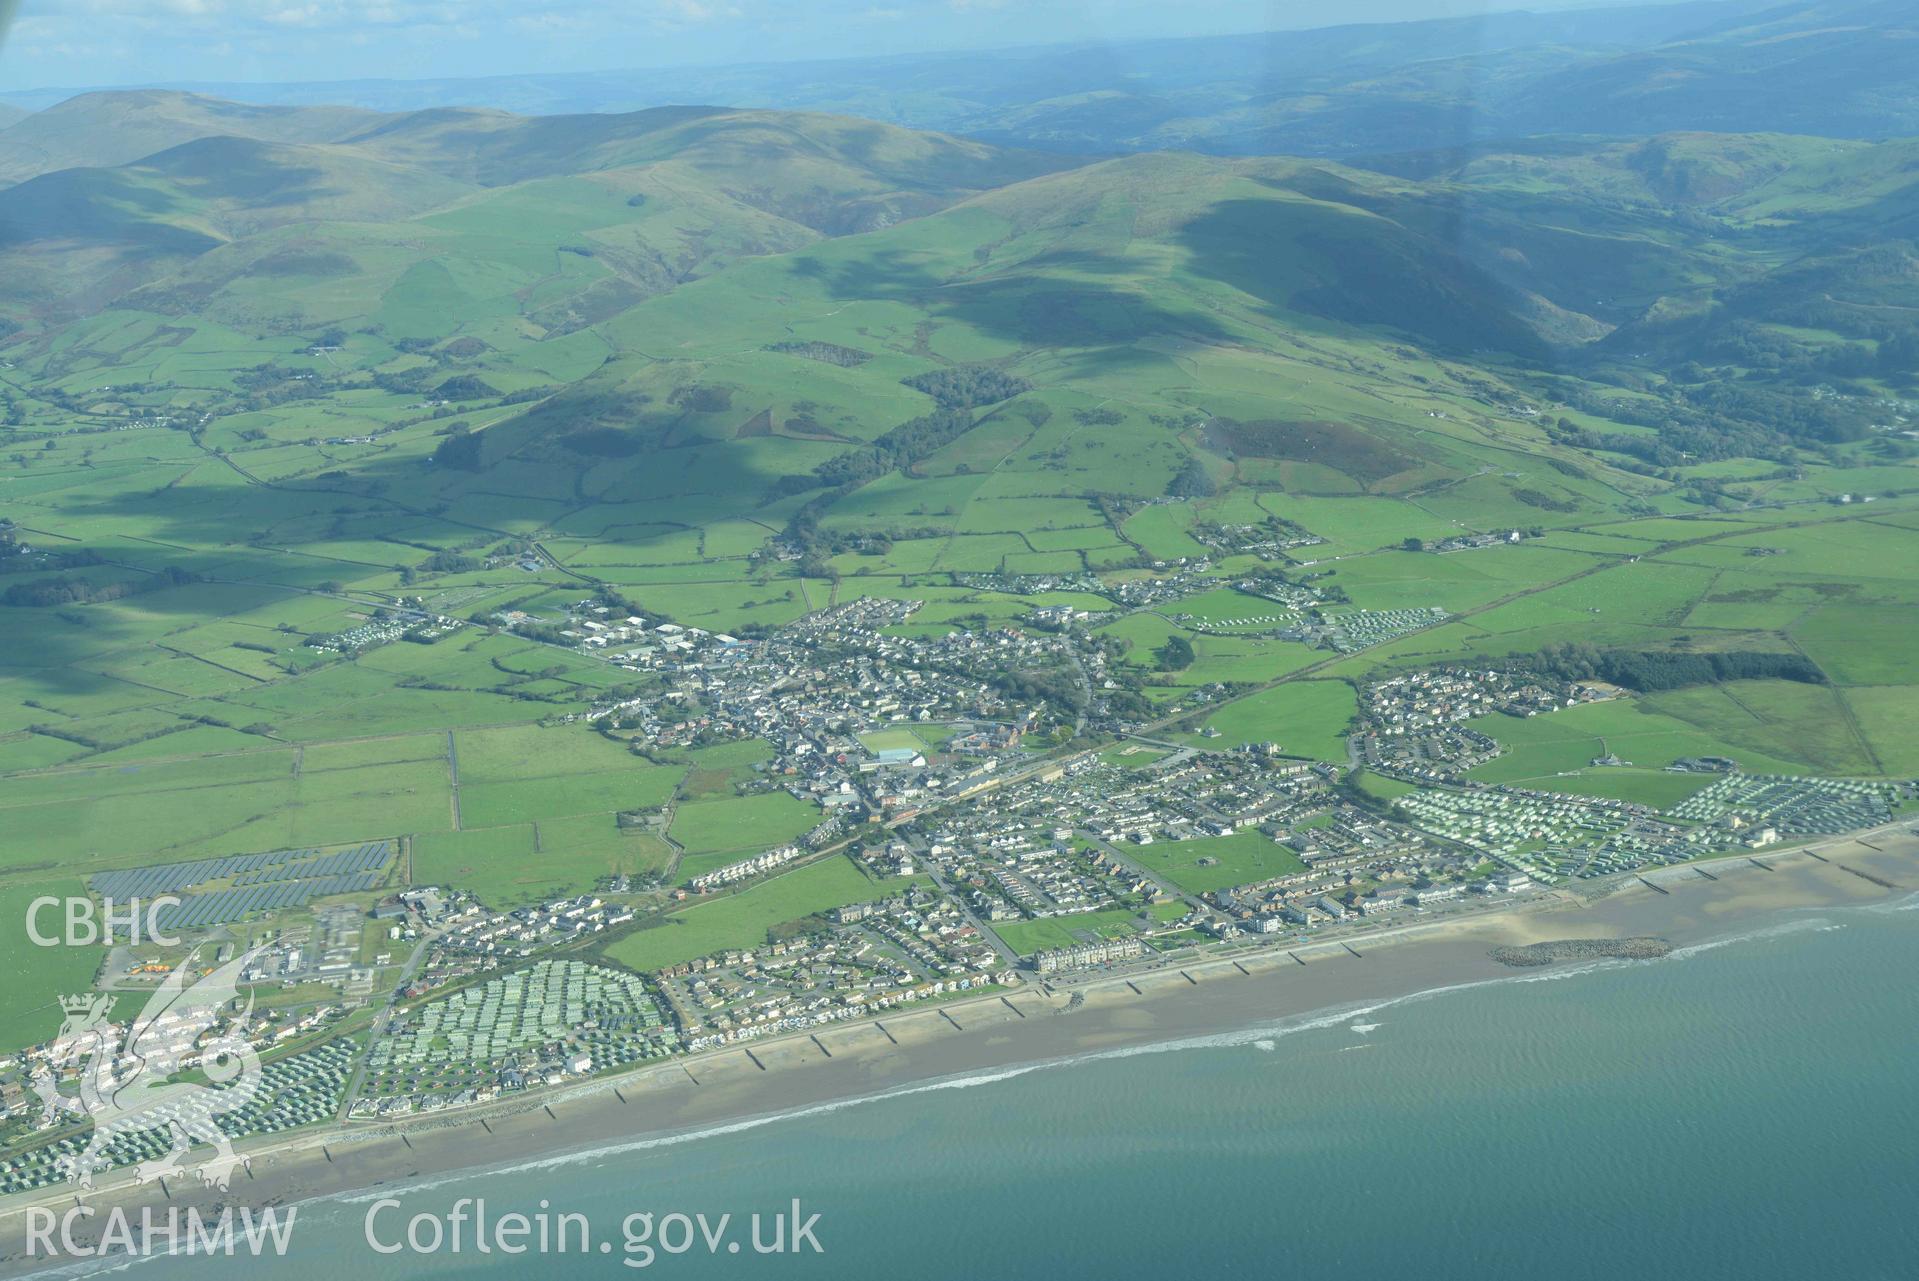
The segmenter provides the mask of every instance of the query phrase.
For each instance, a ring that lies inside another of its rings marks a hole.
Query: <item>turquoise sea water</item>
[[[613,1254],[377,1256],[364,1242],[366,1203],[304,1206],[291,1256],[279,1262],[164,1260],[137,1266],[141,1278],[247,1272],[261,1278],[623,1276],[620,1220],[633,1210],[734,1213],[731,1239],[746,1240],[745,1216],[802,1199],[823,1255],[656,1254],[647,1275],[969,1278],[1318,1276],[1453,1278],[1912,1278],[1919,1264],[1919,909],[1825,911],[1670,958],[1448,991],[1290,1030],[1265,1029],[857,1104],[680,1143],[452,1180],[405,1193],[405,1210],[382,1221],[396,1238],[404,1217],[483,1195],[492,1214],[549,1207],[583,1212],[616,1245]]]

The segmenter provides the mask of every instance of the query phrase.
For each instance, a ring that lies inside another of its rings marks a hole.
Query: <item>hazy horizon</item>
[[[476,79],[744,66],[1282,31],[1510,13],[1629,7],[1646,0],[1552,0],[1531,4],[1457,0],[1301,0],[1205,0],[1173,10],[1141,0],[825,0],[804,10],[783,0],[645,0],[628,8],[600,0],[531,0],[522,6],[479,0],[457,8],[430,0],[314,0],[253,8],[225,0],[82,0],[59,8],[34,0],[0,0],[0,25],[13,18],[0,49],[0,93],[9,96],[122,88]]]

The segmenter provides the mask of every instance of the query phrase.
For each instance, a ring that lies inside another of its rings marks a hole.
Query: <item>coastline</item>
[[[1500,909],[1229,956],[1131,975],[1100,975],[1070,984],[1025,986],[672,1059],[615,1076],[482,1108],[417,1117],[400,1124],[348,1124],[241,1146],[251,1166],[225,1195],[176,1179],[166,1191],[109,1175],[86,1200],[96,1208],[238,1207],[356,1198],[465,1177],[678,1142],[868,1100],[971,1084],[1094,1058],[1161,1050],[1223,1037],[1251,1040],[1346,1019],[1393,1003],[1489,983],[1539,981],[1591,967],[1660,963],[1603,958],[1516,969],[1493,959],[1492,949],[1575,940],[1661,939],[1679,955],[1825,908],[1849,908],[1905,898],[1919,885],[1919,840],[1901,823],[1896,833],[1864,833],[1761,856],[1668,868],[1611,884],[1589,899],[1569,889]],[[27,1207],[72,1205],[75,1191],[62,1185],[0,1202],[6,1244],[0,1272],[13,1275],[73,1264],[23,1255]]]

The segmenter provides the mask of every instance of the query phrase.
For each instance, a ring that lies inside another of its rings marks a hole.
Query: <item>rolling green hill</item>
[[[40,110],[0,131],[0,182],[18,182],[39,174],[79,167],[114,167],[202,138],[233,137],[284,143],[308,143],[334,141],[378,118],[372,113],[350,108],[322,106],[287,107],[258,105],[161,90],[117,90],[82,94]]]
[[[233,241],[292,224],[392,222],[450,203],[468,189],[431,173],[400,167],[338,148],[286,145],[232,137],[205,137],[120,167],[64,169],[0,190],[0,249],[14,298],[67,315],[90,311],[122,292]]]
[[[35,138],[97,137],[101,120],[130,114],[142,122],[114,146],[231,123],[262,133],[315,137],[349,134],[337,142],[276,142],[249,135],[205,135],[122,165],[60,169],[0,190],[0,248],[11,271],[1,310],[65,320],[97,311],[119,297],[147,310],[212,317],[245,330],[321,327],[389,311],[395,337],[423,337],[403,303],[412,285],[449,271],[463,280],[446,296],[472,299],[484,315],[506,305],[543,331],[569,332],[740,257],[791,250],[821,237],[880,227],[940,209],[981,190],[1060,167],[1060,160],[857,121],[692,108],[609,116],[529,118],[479,111],[422,112],[391,118],[309,107],[254,113],[193,96],[93,94],[45,113]]]
[[[1663,420],[1686,432],[1680,450],[1711,459],[1861,438],[1872,414],[1861,404],[1788,398],[1810,378],[1847,379],[1854,395],[1900,384],[1911,322],[1912,146],[1763,135],[1548,140],[1345,167],[1331,162],[1152,154],[1084,164],[838,117],[696,108],[536,119],[462,108],[386,116],[288,108],[255,117],[197,97],[89,95],[74,111],[153,110],[135,136],[229,119],[287,134],[342,134],[330,143],[205,136],[121,165],[58,170],[0,190],[1,312],[45,353],[44,374],[74,383],[195,333],[220,346],[229,332],[332,348],[318,379],[330,391],[430,392],[447,380],[531,399],[590,374],[591,422],[649,405],[628,427],[685,445],[738,424],[695,425],[672,397],[703,373],[690,356],[724,333],[737,362],[815,339],[797,319],[809,312],[873,317],[822,341],[870,355],[1002,363],[1060,351],[1121,352],[1174,343],[1299,355],[1354,389],[1413,358],[1489,361],[1509,378],[1508,404],[1552,394],[1638,430]],[[800,430],[715,456],[753,455],[757,489],[812,473],[837,440],[872,440],[908,417],[897,386],[850,365],[789,402]],[[1559,439],[1629,460],[1670,462],[1669,446],[1566,420]],[[268,360],[236,405],[316,390],[289,366]],[[1148,411],[1260,422],[1274,416],[1227,395]],[[1319,344],[1360,344],[1370,357],[1331,356]],[[1555,504],[1556,485],[1514,484]],[[1656,351],[1659,377],[1634,364]]]
[[[740,112],[717,108],[674,107],[616,115],[529,117],[474,110],[426,111],[388,121],[349,140],[370,153],[489,188],[549,177],[623,170],[699,183],[746,203],[828,234],[868,229],[949,204],[957,194],[987,189],[1062,167],[1061,160],[850,119],[809,114]]]
[[[1915,294],[1915,236],[1919,236],[1919,154],[1910,138],[1874,144],[1797,136],[1681,134],[1635,140],[1545,139],[1490,150],[1396,158],[1381,163],[1392,172],[1453,190],[1469,256],[1512,287],[1537,291],[1568,310],[1583,312],[1609,329],[1572,364],[1603,382],[1644,385],[1643,368],[1682,369],[1693,386],[1735,380],[1734,397],[1824,384],[1868,395],[1875,379],[1909,386],[1919,294]],[[1768,411],[1755,400],[1742,411],[1749,417],[1790,417],[1776,401]]]

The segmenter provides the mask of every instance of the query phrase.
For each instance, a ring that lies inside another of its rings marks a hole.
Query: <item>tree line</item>
[[[170,566],[146,578],[114,581],[98,581],[76,576],[63,575],[11,585],[0,597],[0,605],[12,608],[45,608],[76,604],[100,603],[199,581],[200,576],[189,571]]]
[[[1567,680],[1598,680],[1643,693],[1746,679],[1780,679],[1812,684],[1826,684],[1826,676],[1815,664],[1801,654],[1759,651],[1687,652],[1666,650],[1644,651],[1597,647],[1580,642],[1548,647],[1532,658],[1530,665],[1541,674]]]

